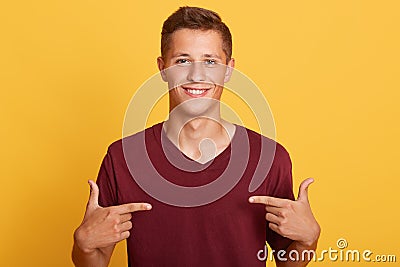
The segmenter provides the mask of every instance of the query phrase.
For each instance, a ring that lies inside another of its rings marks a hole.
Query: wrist
[[[79,227],[75,230],[74,235],[74,243],[79,250],[86,254],[91,254],[95,253],[96,249],[97,248],[93,248],[89,247],[86,241],[87,240],[87,236],[85,233],[84,229],[82,229]]]
[[[309,235],[307,239],[299,241],[298,241],[300,245],[306,248],[316,248],[316,245],[320,235],[321,229],[318,223],[316,221],[316,224],[312,227]]]

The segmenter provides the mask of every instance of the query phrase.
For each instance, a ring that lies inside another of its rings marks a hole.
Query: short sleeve
[[[109,151],[108,151],[103,160],[100,168],[96,182],[99,188],[99,205],[103,207],[113,206],[118,205],[118,195],[116,179],[113,162],[112,157]]]
[[[292,171],[292,165],[291,160],[289,154],[281,144],[277,144],[276,149],[276,153],[273,165],[269,174],[267,185],[267,195],[272,197],[288,199],[294,200],[293,188]],[[273,250],[278,251],[283,249],[285,250],[292,242],[292,240],[284,237],[275,232],[268,227],[268,221],[267,223],[267,236],[266,238],[268,243]]]

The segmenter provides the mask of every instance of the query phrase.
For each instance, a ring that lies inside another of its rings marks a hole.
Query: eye
[[[207,59],[205,62],[206,65],[215,65],[217,63],[216,60],[212,59]]]
[[[179,59],[174,63],[179,64],[183,64],[181,65],[186,64],[190,64],[190,61],[187,59]]]

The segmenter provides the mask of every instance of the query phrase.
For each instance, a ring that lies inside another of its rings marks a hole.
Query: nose
[[[206,80],[206,76],[205,67],[202,63],[203,62],[194,62],[190,65],[187,78],[189,80],[187,81],[198,82],[204,81]]]

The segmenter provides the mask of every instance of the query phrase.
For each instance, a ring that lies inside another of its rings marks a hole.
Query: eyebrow
[[[173,58],[180,57],[189,57],[189,54],[185,53],[177,53],[172,56]]]
[[[181,57],[189,57],[191,56],[187,53],[177,53],[173,55],[172,58]],[[207,54],[209,53],[201,55],[206,58],[214,58],[221,59],[221,57],[215,54]]]
[[[220,59],[222,58],[215,54],[204,54],[203,56],[207,58],[216,58]]]

